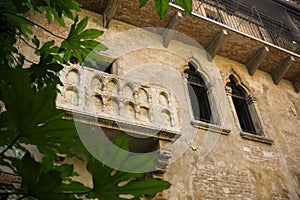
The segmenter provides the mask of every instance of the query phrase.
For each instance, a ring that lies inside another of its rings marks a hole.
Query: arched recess
[[[124,108],[123,106],[124,111],[124,115],[126,118],[126,119],[130,120],[134,120],[136,117],[136,112],[134,103],[130,101],[128,101],[124,103]]]
[[[122,95],[127,98],[134,98],[134,87],[131,83],[127,83],[123,86],[122,91]]]
[[[80,82],[80,78],[79,71],[77,69],[73,68],[74,69],[71,69],[67,72],[66,77],[66,82],[69,84],[74,85],[78,85]]]
[[[90,85],[90,89],[92,93],[99,92],[102,90],[102,86],[103,82],[102,78],[98,75],[94,76],[91,80]]]
[[[168,106],[169,104],[169,98],[167,93],[165,92],[160,92],[159,95],[159,104],[163,106]]]
[[[102,112],[103,106],[103,100],[101,96],[99,95],[93,95],[91,99],[91,103],[90,105],[93,112],[93,113],[98,114]]]
[[[107,82],[106,87],[106,91],[113,94],[118,94],[119,90],[119,85],[118,80],[114,78],[110,78]]]
[[[243,132],[245,132],[257,135],[264,136],[263,129],[258,116],[255,106],[253,97],[250,94],[248,89],[242,83],[239,77],[235,74],[230,74],[226,80],[227,80],[226,86],[227,94],[231,97],[230,99],[234,108],[240,127],[241,128]]]
[[[138,100],[141,102],[148,103],[148,95],[147,91],[143,88],[139,88],[137,91]]]
[[[192,111],[194,120],[199,121],[206,122],[204,123],[221,124],[218,116],[218,111],[215,100],[212,90],[212,83],[208,75],[199,67],[199,63],[192,59],[183,66],[182,71],[184,77],[187,84],[188,91],[188,95],[190,98],[190,107]]]
[[[116,116],[119,116],[120,112],[120,108],[119,101],[118,99],[114,97],[110,97],[107,102],[106,110],[110,113]]]
[[[64,96],[64,100],[69,104],[71,104],[77,106],[79,103],[79,94],[78,90],[74,87],[68,87],[65,89]]]
[[[145,122],[150,122],[150,117],[149,108],[142,106],[141,106],[139,110],[138,119]]]
[[[166,109],[162,109],[161,112],[161,121],[162,127],[171,127],[173,126],[171,113],[170,111]]]

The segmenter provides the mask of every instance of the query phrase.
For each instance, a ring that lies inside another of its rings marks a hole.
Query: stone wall
[[[278,85],[274,85],[270,75],[260,71],[255,72],[254,76],[249,76],[246,67],[242,64],[217,56],[210,62],[204,49],[199,46],[193,47],[178,41],[172,40],[168,48],[163,47],[161,36],[154,31],[137,29],[131,26],[118,21],[112,21],[108,29],[102,28],[100,15],[84,11],[82,15],[87,15],[91,17],[89,27],[102,29],[105,33],[99,40],[109,47],[108,51],[102,53],[117,60],[115,64],[118,68],[117,76],[125,80],[134,81],[142,85],[164,88],[171,92],[177,105],[176,112],[178,126],[181,137],[175,142],[162,145],[173,153],[164,178],[171,182],[172,186],[169,190],[157,195],[156,199],[185,200],[218,199],[300,199],[300,148],[299,144],[300,136],[300,95],[295,93],[291,83],[284,80]],[[225,85],[230,74],[234,74],[240,81],[254,100],[255,108],[266,138],[273,140],[273,144],[267,144],[259,140],[247,139],[240,136],[241,129],[232,103],[225,91]],[[206,124],[200,123],[196,126],[192,124],[193,118],[187,87],[186,80],[182,71],[189,60],[195,63],[198,70],[210,87],[211,97],[210,101],[218,118],[218,122],[214,124]],[[64,35],[68,29],[64,30],[52,25],[50,29],[60,34]],[[40,34],[47,41],[51,37],[45,33]],[[45,24],[39,17],[35,17],[40,24]],[[219,130],[230,130],[225,134]]]

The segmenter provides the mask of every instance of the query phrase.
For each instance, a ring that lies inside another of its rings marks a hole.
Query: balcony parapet
[[[165,88],[151,85],[144,85],[123,79],[115,75],[107,73],[86,67],[82,67],[78,65],[71,65],[66,67],[60,74],[61,81],[63,82],[64,86],[60,88],[61,93],[57,98],[57,106],[71,113],[75,113],[78,119],[86,123],[94,123],[96,118],[96,122],[99,126],[147,136],[156,137],[167,140],[173,140],[178,137],[179,129],[177,111],[177,104],[172,93]]]

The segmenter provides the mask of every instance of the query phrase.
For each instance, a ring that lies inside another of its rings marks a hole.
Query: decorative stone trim
[[[164,178],[164,174],[166,173],[166,168],[168,167],[170,158],[172,157],[171,152],[168,150],[163,149],[159,150],[158,158],[156,160],[155,169],[152,173],[152,176],[153,178],[162,179]]]
[[[269,144],[269,145],[273,144],[274,141],[272,139],[264,137],[265,136],[255,135],[250,133],[242,132],[241,131],[240,136],[244,139],[246,139],[259,142]]]
[[[193,121],[189,122],[196,128],[204,130],[208,130],[214,132],[214,133],[218,133],[224,135],[230,135],[228,134],[232,131],[231,130],[221,127],[215,124],[211,124],[200,121],[191,120]]]
[[[177,140],[180,136],[181,135],[177,132],[172,130],[162,129],[157,129],[156,127],[146,126],[142,124],[137,123],[133,123],[119,119],[111,118],[98,117],[94,116],[89,113],[80,112],[74,112],[74,111],[64,108],[62,109],[66,110],[66,114],[65,118],[68,119],[73,119],[77,121],[102,127],[117,130],[119,130],[149,137],[152,137],[168,141],[173,141]]]
[[[128,131],[132,130],[138,134],[155,135],[160,139],[171,141],[176,138],[180,128],[178,122],[177,110],[178,106],[174,95],[166,88],[153,85],[145,85],[121,78],[113,74],[110,74],[86,67],[82,67],[74,72],[72,66],[65,66],[65,70],[60,73],[61,79],[65,87],[58,88],[62,91],[62,95],[58,95],[56,103],[58,107],[70,112],[85,116],[84,119],[80,116],[81,120],[90,123],[90,118],[98,119],[97,125],[104,127],[116,129],[118,127],[115,122],[125,127]],[[77,84],[73,84],[74,80]],[[144,133],[140,132],[147,131]]]

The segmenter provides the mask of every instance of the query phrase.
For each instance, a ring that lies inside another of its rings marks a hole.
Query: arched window
[[[207,93],[207,87],[203,79],[200,74],[197,73],[195,67],[190,63],[188,64],[189,68],[183,71],[186,75],[188,84],[188,89],[190,97],[191,104],[193,112],[193,115],[196,120],[204,121],[209,123],[213,121],[212,119],[211,110]]]
[[[259,135],[258,131],[253,122],[252,116],[249,108],[249,94],[248,96],[246,92],[240,85],[239,86],[232,75],[229,76],[230,82],[226,84],[231,88],[231,94],[233,103],[238,117],[241,128],[244,132],[247,132]]]

